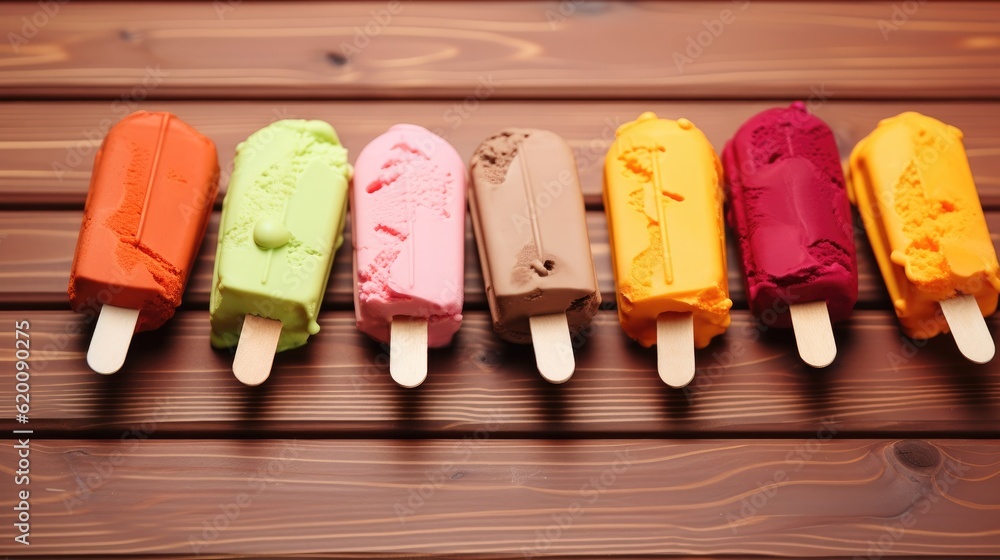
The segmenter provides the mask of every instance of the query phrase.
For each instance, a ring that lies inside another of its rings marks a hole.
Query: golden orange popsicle
[[[961,130],[916,112],[907,112],[881,121],[873,132],[857,144],[849,159],[849,195],[858,208],[904,333],[913,338],[924,339],[951,331],[960,350],[969,360],[979,363],[989,362],[995,354],[995,344],[984,319],[996,311],[1000,286],[1000,269],[963,144]]]
[[[724,332],[730,323],[725,247],[720,161],[704,134],[688,120],[661,120],[652,113],[644,113],[635,121],[622,125],[605,159],[604,202],[607,215],[620,323],[627,334],[644,346],[658,345],[658,372],[663,381],[673,387],[684,387],[694,378],[694,349],[706,347],[712,338]]]

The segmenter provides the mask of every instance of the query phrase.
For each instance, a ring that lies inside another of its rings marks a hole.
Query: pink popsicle
[[[440,137],[417,125],[398,124],[365,146],[356,160],[351,199],[355,276],[355,305],[358,328],[376,340],[391,343],[394,319],[426,321],[427,347],[448,345],[460,325],[463,300],[466,176],[464,163],[454,148]]]

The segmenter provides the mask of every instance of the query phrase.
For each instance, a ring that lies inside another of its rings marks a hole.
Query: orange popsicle
[[[126,117],[109,131],[96,157],[68,289],[71,305],[76,312],[100,315],[88,356],[91,367],[101,373],[112,373],[121,367],[133,332],[157,329],[174,314],[205,231],[217,190],[219,170],[214,143],[172,114],[161,112],[138,112]]]
[[[849,159],[849,195],[858,208],[903,331],[910,337],[922,339],[951,331],[962,353],[972,361],[982,363],[990,361],[995,354],[995,344],[983,318],[996,312],[1000,288],[1000,268],[959,129],[919,113],[907,112],[881,121],[873,132],[857,144]]]

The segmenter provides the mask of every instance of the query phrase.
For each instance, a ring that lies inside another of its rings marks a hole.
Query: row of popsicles
[[[853,149],[846,182],[832,130],[798,102],[787,108],[764,111],[743,124],[718,158],[704,134],[687,119],[664,120],[649,112],[620,127],[606,157],[604,191],[619,317],[624,332],[645,347],[657,345],[659,375],[669,386],[684,387],[695,374],[694,349],[705,347],[730,324],[723,221],[737,234],[751,311],[764,325],[794,328],[798,351],[806,363],[820,368],[832,362],[837,352],[831,324],[849,317],[859,289],[849,196],[857,206],[905,335],[925,339],[950,330],[963,354],[976,363],[992,360],[995,345],[983,318],[997,309],[1000,270],[958,129],[914,112],[886,119]],[[362,149],[353,167],[332,126],[322,121],[284,120],[260,130],[238,145],[221,218],[210,305],[212,345],[236,348],[233,369],[240,381],[253,386],[268,378],[275,352],[298,347],[319,330],[317,319],[335,251],[340,247],[350,197],[358,329],[390,347],[390,374],[400,386],[417,387],[427,376],[427,348],[447,345],[462,323],[465,201],[468,197],[493,326],[503,340],[533,344],[539,372],[552,383],[565,382],[575,370],[572,335],[588,326],[601,301],[590,249],[584,204],[571,147],[552,131],[511,128],[485,140],[472,155],[470,189],[464,162],[447,141],[416,125],[396,125]],[[220,173],[214,143],[171,114],[138,112],[111,128],[97,156],[68,289],[73,309],[99,317],[87,359],[93,370],[109,374],[122,367],[133,332],[159,328],[177,308],[211,213]]]

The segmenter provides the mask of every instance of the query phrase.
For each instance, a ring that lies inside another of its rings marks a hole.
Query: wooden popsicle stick
[[[558,384],[564,383],[571,377],[575,370],[575,363],[567,315],[563,313],[557,313],[529,317],[529,326],[538,370],[545,379],[551,383]]]
[[[976,363],[986,363],[992,360],[995,354],[995,344],[975,297],[970,295],[959,295],[939,303],[960,352],[969,360]]]
[[[233,372],[238,380],[248,386],[256,386],[261,384],[269,377],[283,324],[279,321],[248,314],[245,317],[233,363]]]
[[[422,384],[426,378],[428,369],[428,324],[426,319],[403,316],[396,316],[392,319],[390,331],[390,355],[389,368],[392,379],[401,386],[407,388],[414,388]]]
[[[110,305],[103,305],[100,312],[88,352],[87,359],[88,364],[95,372],[103,374],[112,374],[120,370],[124,363],[136,326],[140,310]]]
[[[660,314],[657,318],[657,367],[659,375],[662,381],[673,388],[683,388],[693,380],[695,373],[695,358],[693,316],[691,312],[668,312]]]
[[[837,352],[836,344],[826,301],[820,301],[794,304],[790,306],[791,319],[799,355],[806,364],[816,368],[823,368],[829,366],[835,359]]]

